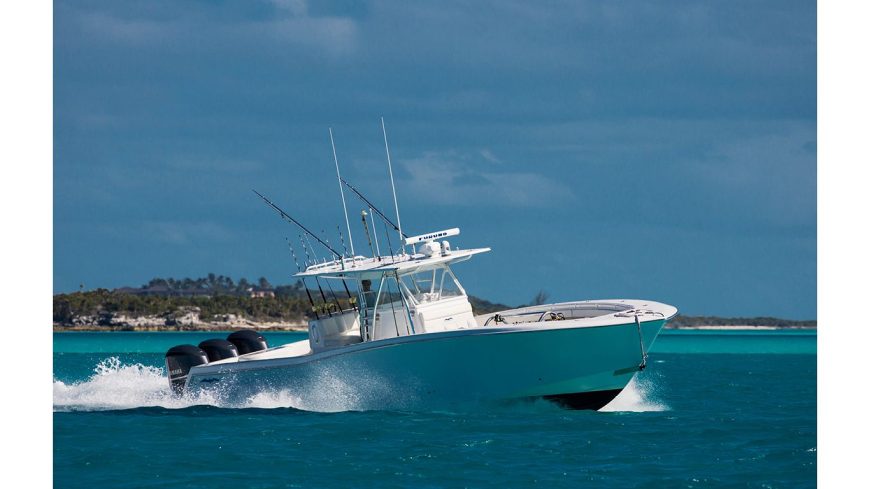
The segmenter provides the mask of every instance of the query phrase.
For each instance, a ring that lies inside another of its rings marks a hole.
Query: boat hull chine
[[[608,404],[619,395],[622,389],[613,389],[609,390],[572,393],[542,396],[543,398],[567,409],[580,410],[599,410]]]

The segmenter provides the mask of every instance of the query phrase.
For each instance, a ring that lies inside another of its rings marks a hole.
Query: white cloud
[[[110,12],[79,9],[65,14],[75,20],[76,28],[82,34],[95,37],[99,43],[116,42],[134,45],[167,46],[175,50],[188,50],[213,49],[217,46],[248,46],[255,49],[295,46],[304,50],[321,50],[330,55],[340,55],[354,51],[359,43],[359,30],[356,22],[349,17],[309,15],[307,3],[301,0],[272,0],[277,12],[270,16],[251,18],[240,17],[230,21],[220,14],[219,9],[201,9],[188,5],[171,17],[148,14],[121,17]],[[63,9],[73,9],[65,5]]]
[[[479,151],[480,155],[486,160],[493,163],[501,163],[501,161],[489,148],[484,148]]]
[[[308,6],[306,0],[271,0],[271,3],[277,8],[295,16],[306,16],[308,13]]]
[[[304,47],[324,49],[328,53],[334,55],[346,54],[354,51],[358,44],[358,29],[356,24],[352,19],[333,17],[290,17],[282,19],[270,21],[264,24],[258,23],[247,24],[247,30],[254,35],[265,27],[271,39],[281,42],[287,42]]]

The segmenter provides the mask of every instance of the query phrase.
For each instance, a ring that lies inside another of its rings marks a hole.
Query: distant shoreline
[[[817,326],[784,326],[762,325],[755,326],[753,325],[709,325],[687,326],[674,326],[668,325],[663,329],[672,330],[722,330],[741,331],[764,330],[816,330]]]
[[[313,303],[301,282],[291,285],[271,286],[263,277],[256,288],[243,279],[237,284],[227,277],[210,274],[208,278],[193,280],[155,279],[140,288],[100,289],[53,295],[53,331],[221,331],[243,329],[255,329],[265,331],[307,331],[307,317],[321,312],[356,307],[355,302],[343,294],[330,302]],[[816,320],[796,320],[765,316],[748,317],[694,316],[679,314],[670,320],[666,326],[670,330],[718,330],[727,331],[810,330],[816,328]],[[527,306],[522,305],[515,307],[468,296],[474,316],[488,315]],[[535,297],[535,304],[547,298]]]
[[[117,325],[107,326],[85,325],[67,326],[55,323],[53,327],[53,332],[197,332],[230,331],[240,329],[252,329],[263,332],[307,332],[308,328],[306,323],[260,323],[249,321],[244,324],[208,323],[172,326],[160,325]],[[790,330],[814,331],[818,328],[814,326],[731,325],[716,325],[674,326],[668,325],[663,329],[670,330],[703,331],[767,331]]]
[[[264,332],[270,331],[293,332],[308,332],[308,323],[300,322],[261,322],[246,320],[239,320],[228,322],[193,322],[170,325],[160,322],[140,321],[131,324],[126,322],[107,325],[84,324],[68,325],[53,323],[53,332],[194,332],[231,331],[243,329],[252,329]]]

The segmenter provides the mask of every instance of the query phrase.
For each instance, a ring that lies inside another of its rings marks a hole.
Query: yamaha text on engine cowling
[[[267,349],[268,345],[264,337],[254,330],[241,330],[230,334],[226,339],[211,339],[203,341],[197,346],[188,344],[175,346],[169,349],[165,356],[165,361],[168,378],[173,393],[182,394],[191,368],[205,364]]]

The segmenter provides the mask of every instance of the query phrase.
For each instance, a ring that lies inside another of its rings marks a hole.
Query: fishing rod
[[[334,303],[336,306],[339,313],[343,310],[340,303],[337,297],[330,281],[328,280],[327,279],[327,284],[333,298]],[[328,243],[328,239],[325,234],[325,230],[322,230],[322,234],[323,233],[327,243]],[[338,256],[335,257],[338,258]]]
[[[358,307],[356,305],[353,301],[353,297],[350,292],[345,279],[343,277],[342,282],[348,296],[348,301],[354,309],[358,311]],[[347,253],[347,249],[343,237],[343,235],[340,229],[340,226],[336,226],[338,231],[341,242],[344,249],[345,253]],[[344,259],[342,259],[342,269],[344,269]],[[353,263],[353,256],[351,256],[352,265]]]
[[[312,263],[316,265],[316,264],[320,263],[312,245],[309,238],[307,237],[309,236],[304,234],[300,236],[302,240],[303,238],[306,243],[307,241],[308,246],[311,250],[311,252],[314,257],[312,261]],[[321,260],[325,263],[326,259]]]
[[[291,223],[294,224],[300,228],[309,236],[313,237],[321,244],[329,250],[334,256],[340,256],[340,254],[308,229],[298,221],[296,220],[267,198],[256,190],[252,189],[252,191],[260,197],[268,205],[278,212],[281,217]]]
[[[307,282],[305,281],[305,277],[301,277],[301,282],[305,288],[308,299],[314,313],[316,319],[319,320],[319,315],[313,299],[307,286]],[[300,267],[294,250],[290,242],[289,238],[285,237],[292,256],[294,262],[298,272],[302,271]]]
[[[392,247],[391,242],[391,241],[387,227],[387,223],[384,221],[383,223],[385,231],[385,234],[387,237],[390,255],[392,257],[394,256]]]
[[[343,178],[341,178],[341,182],[346,186],[360,199],[391,226],[394,230],[399,231],[399,227],[382,212],[369,200],[358,190],[353,186],[349,182]],[[402,233],[402,237],[407,238],[408,234]]]
[[[341,241],[344,253],[341,257],[344,257],[348,255],[348,251],[347,247],[343,238],[343,235],[341,231],[340,226],[337,225],[337,231],[339,235],[340,241]],[[342,267],[344,264],[343,259],[342,261]],[[351,253],[351,258],[353,258],[353,256]]]
[[[321,297],[325,306],[329,303],[327,300],[317,275],[314,276],[314,277],[318,287]],[[303,239],[302,235],[299,235],[300,243],[301,241],[302,246],[306,253],[306,257],[308,258],[308,252],[305,246],[305,242]],[[327,314],[331,317],[332,315],[328,307],[326,309]],[[316,256],[315,259],[316,261]]]
[[[329,279],[327,279],[328,287],[332,295],[339,314],[344,310],[341,305],[340,300],[335,292]],[[352,300],[352,294],[351,294],[345,278],[341,278],[341,281],[347,295],[347,300],[349,304],[354,310],[358,311],[357,307]],[[344,246],[343,236],[340,229],[340,226],[336,226],[343,246]],[[343,269],[344,269],[344,256],[340,257],[336,257],[336,261],[340,261]],[[325,230],[321,230],[328,245],[329,241],[325,234]]]
[[[319,280],[319,277],[315,276],[315,280],[317,284],[323,301],[324,301],[324,305],[327,313],[330,317],[332,316],[332,312],[330,311],[329,302],[326,297]]]
[[[303,250],[305,252],[306,258],[305,264],[307,268],[308,267],[311,266],[311,258],[307,247],[306,246],[305,242],[302,237],[302,235],[299,235],[300,242]],[[314,263],[316,264],[316,259]]]
[[[326,245],[326,246],[330,246],[328,237],[327,236],[325,232],[322,228],[321,232],[324,238]],[[334,253],[333,257],[335,261],[339,261],[342,255],[338,254],[339,253]]]
[[[288,237],[285,236],[285,241],[286,241],[295,265],[297,269],[297,273],[302,271],[295,254],[295,251],[292,246]]]

